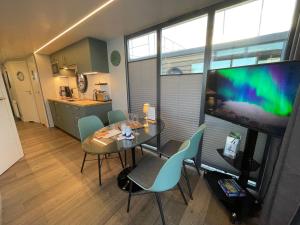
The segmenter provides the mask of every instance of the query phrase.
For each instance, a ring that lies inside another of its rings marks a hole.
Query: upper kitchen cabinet
[[[107,46],[106,42],[97,39],[91,38],[85,38],[62,49],[54,53],[50,56],[52,64],[57,64],[58,69],[68,67],[66,68],[77,66],[77,73],[91,73],[96,72],[107,73],[109,72],[107,50]]]

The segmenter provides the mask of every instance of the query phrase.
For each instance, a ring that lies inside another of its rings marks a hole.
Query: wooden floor
[[[118,159],[106,160],[103,164],[103,184],[101,189],[98,185],[98,173],[96,161],[87,162],[84,173],[80,174],[80,168],[83,155],[79,141],[69,136],[63,132],[55,128],[48,129],[38,124],[19,122],[17,125],[25,155],[22,159],[0,176],[0,207],[2,204],[2,215],[0,212],[0,224],[16,224],[37,225],[52,224],[73,225],[77,224],[86,225],[94,224],[117,225],[157,225],[161,224],[158,208],[153,195],[133,196],[130,213],[126,213],[126,207],[128,195],[117,187],[116,179],[121,167]],[[194,200],[190,201],[188,206],[184,205],[178,189],[162,194],[162,200],[167,224],[172,225],[225,225],[230,224],[226,211],[211,194],[204,180],[198,176],[195,171],[190,171],[192,178],[192,184]],[[185,183],[181,181],[184,187],[186,187]]]

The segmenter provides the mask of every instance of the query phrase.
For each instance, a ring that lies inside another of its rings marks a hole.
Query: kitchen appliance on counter
[[[72,98],[72,92],[69,86],[60,86],[59,91],[59,93],[62,98],[66,97],[68,98]]]
[[[110,97],[107,91],[107,87],[108,83],[103,83],[99,82],[94,84],[96,85],[94,86],[99,86],[99,88],[98,89],[94,89],[93,94],[93,98],[94,100],[104,102],[111,101]]]
[[[109,94],[105,91],[94,90],[94,100],[104,102],[110,101],[111,100]]]

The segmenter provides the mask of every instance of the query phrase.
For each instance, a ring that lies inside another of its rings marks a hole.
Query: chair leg
[[[127,154],[125,149],[124,154],[125,164],[125,168],[127,164]]]
[[[133,183],[130,179],[129,189],[128,202],[127,209],[127,213],[129,213],[130,205],[131,197],[132,193],[132,189]]]
[[[186,181],[188,188],[189,193],[191,200],[193,200],[191,187],[188,175],[186,168],[186,166],[184,162],[183,163],[183,169],[184,177]]]
[[[193,160],[194,164],[195,167],[199,176],[201,177],[200,171],[196,163],[196,159],[195,158],[191,159]]]
[[[99,178],[99,186],[103,185],[102,184],[101,177],[101,164],[100,155],[96,155],[98,156],[98,164]]]
[[[177,185],[183,198],[186,205],[188,205],[188,203],[186,199],[180,184],[179,185],[179,181]]]
[[[87,154],[86,152],[84,155],[84,156],[81,169],[81,174],[83,171],[83,170],[86,158]]]
[[[155,195],[158,205],[161,217],[161,218],[163,225],[166,225],[164,216],[163,212],[162,205],[159,193],[155,193]]]
[[[142,156],[143,154],[143,149],[141,144],[140,147]]]
[[[120,152],[118,152],[119,157],[123,170],[124,168],[124,166],[122,158]]]

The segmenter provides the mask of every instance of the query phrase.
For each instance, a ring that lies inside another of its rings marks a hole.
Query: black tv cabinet
[[[248,129],[246,140],[245,148],[243,154],[240,156],[238,165],[223,157],[226,161],[240,170],[240,175],[237,181],[239,185],[245,189],[246,193],[246,197],[227,197],[219,185],[217,180],[229,178],[233,178],[232,176],[225,174],[213,171],[205,171],[204,176],[212,191],[219,200],[225,207],[230,213],[230,217],[233,224],[238,223],[248,217],[254,216],[260,209],[260,202],[247,190],[247,186],[250,172],[259,167],[259,164],[253,160],[253,156],[257,139],[258,133],[256,130]],[[221,150],[218,150],[219,154],[221,153]]]

